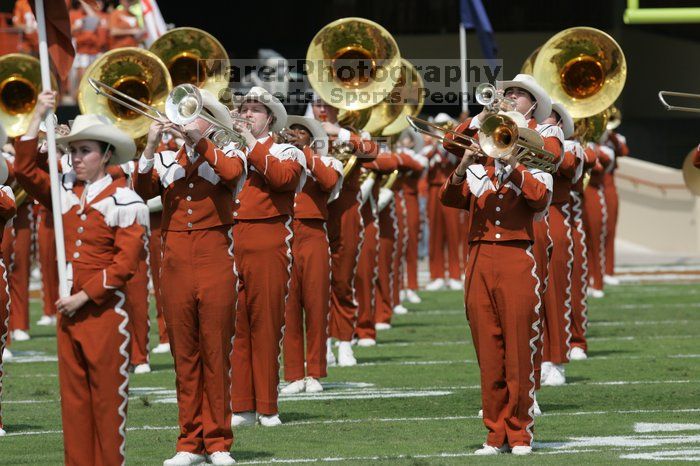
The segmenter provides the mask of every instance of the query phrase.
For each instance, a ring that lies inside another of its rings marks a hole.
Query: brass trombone
[[[676,106],[668,104],[666,100],[666,96],[679,97],[689,99],[700,99],[700,94],[686,93],[677,92],[671,91],[659,91],[658,97],[664,107],[668,110],[690,112],[696,113],[700,112],[700,107],[696,107]]]
[[[444,128],[428,121],[409,116],[407,118],[413,129],[445,143],[453,144],[465,149],[477,152],[483,156],[500,159],[510,154],[515,150],[518,161],[529,168],[534,168],[551,173],[557,170],[554,161],[557,157],[552,153],[543,149],[543,145],[532,144],[523,138],[515,120],[503,112],[488,116],[481,124],[478,134],[478,139],[453,130]],[[451,140],[446,138],[447,133],[454,135],[455,139]],[[422,125],[442,133],[442,135],[420,126]]]

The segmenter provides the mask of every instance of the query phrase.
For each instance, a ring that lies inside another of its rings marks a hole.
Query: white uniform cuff
[[[345,128],[341,128],[338,133],[337,137],[339,141],[343,142],[347,142],[350,141],[351,136],[351,132]]]
[[[139,160],[138,167],[138,173],[140,174],[144,174],[150,172],[153,168],[154,164],[154,160],[153,158],[149,159],[142,155]]]

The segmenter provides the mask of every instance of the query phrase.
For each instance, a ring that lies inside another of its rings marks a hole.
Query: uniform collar
[[[92,183],[85,183],[85,193],[86,199],[88,203],[92,202],[99,194],[111,184],[113,180],[111,176],[108,174],[100,179]]]

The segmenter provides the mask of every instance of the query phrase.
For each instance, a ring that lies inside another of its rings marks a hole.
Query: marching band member
[[[51,325],[55,325],[57,317],[56,302],[59,298],[58,291],[59,286],[58,271],[56,265],[56,251],[54,231],[52,214],[46,207],[39,205],[37,211],[37,240],[38,260],[41,273],[42,283],[43,307],[43,313],[40,319],[36,323],[41,326]]]
[[[374,160],[362,163],[367,175],[361,186],[362,205],[361,210],[364,229],[355,282],[359,309],[355,331],[358,346],[368,347],[376,345],[376,331],[388,328],[385,323],[377,328],[376,322],[377,310],[383,307],[391,314],[391,264],[393,259],[394,227],[391,210],[387,205],[393,200],[393,193],[385,188],[381,187],[381,178],[390,174],[398,168],[398,158],[384,146],[380,146],[378,155]],[[384,205],[380,209],[380,199]]]
[[[605,264],[604,279],[605,284],[612,285],[619,285],[619,280],[614,277],[615,253],[615,241],[619,207],[619,199],[615,183],[615,172],[617,168],[619,158],[627,156],[629,152],[625,137],[617,132],[610,130],[605,133],[603,137],[603,144],[613,149],[615,153],[615,162],[608,168],[603,179],[604,186],[605,200],[607,208],[607,213],[605,251],[606,260]]]
[[[449,177],[459,161],[453,154],[446,152],[441,145],[432,145],[432,149],[426,155],[430,162],[427,177],[429,185],[428,200],[429,242],[430,282],[426,286],[426,290],[433,291],[443,289],[446,285],[448,289],[458,290],[462,288],[460,261],[459,211],[441,204],[439,198],[439,193],[442,186]],[[454,125],[454,120],[445,113],[439,113],[433,123],[450,128]],[[446,283],[445,278],[446,273],[449,277]]]
[[[70,260],[71,295],[58,300],[58,358],[66,465],[121,464],[125,463],[125,431],[128,396],[128,316],[122,308],[125,298],[123,290],[125,283],[133,274],[148,231],[147,207],[136,193],[125,186],[124,179],[114,180],[106,173],[106,165],[128,161],[134,156],[135,144],[129,136],[97,115],[78,115],[68,136],[56,138],[58,144],[70,144],[73,171],[63,174],[61,184],[62,208],[67,256]],[[16,176],[21,185],[45,207],[51,208],[50,176],[36,164],[38,124],[55,105],[56,92],[44,91],[40,95],[32,120],[24,137],[16,141]]]
[[[264,426],[275,426],[281,424],[278,412],[279,359],[284,329],[284,315],[292,269],[292,224],[295,194],[302,189],[306,177],[305,154],[290,144],[275,144],[269,132],[278,132],[285,126],[287,115],[285,108],[272,94],[260,87],[253,87],[244,97],[238,109],[239,114],[250,122],[250,127],[236,123],[234,127],[245,139],[250,172],[234,208],[235,223],[233,230],[239,285],[235,338],[232,359],[232,384],[233,426],[253,425],[257,419]]]
[[[513,454],[522,455],[531,453],[534,418],[534,355],[539,332],[540,283],[533,248],[534,240],[533,217],[547,209],[550,196],[551,176],[538,170],[529,170],[519,163],[513,153],[493,163],[477,163],[474,152],[465,149],[463,158],[455,171],[445,183],[440,194],[442,204],[470,211],[469,246],[465,288],[465,304],[481,374],[483,421],[489,432],[483,447],[474,453],[478,455],[494,455],[511,449]],[[478,128],[479,116],[465,122],[459,131]]]
[[[543,362],[539,373],[541,384],[548,385],[557,385],[562,384],[563,364],[568,363],[571,346],[572,281],[571,274],[574,260],[571,225],[571,208],[569,201],[572,181],[576,174],[579,160],[573,150],[563,150],[559,166],[553,176],[553,192],[548,214],[547,221],[551,250],[549,258],[549,269],[552,275],[548,277],[549,285],[545,295],[542,317],[542,358]],[[551,115],[545,120],[545,124],[552,124],[561,128],[564,138],[569,138],[575,133],[573,120],[564,106],[557,102],[553,102]],[[550,370],[552,365],[557,366],[557,371]],[[566,141],[562,139],[562,144],[566,145]]]
[[[292,137],[291,143],[304,152],[307,178],[302,191],[296,194],[294,208],[292,256],[293,260],[291,282],[285,312],[284,353],[284,377],[289,384],[280,391],[285,394],[298,393],[304,391],[311,393],[319,392],[324,389],[318,380],[327,376],[326,348],[328,317],[330,306],[330,248],[327,235],[326,223],[328,216],[328,203],[336,199],[341,189],[343,177],[342,163],[338,159],[328,156],[328,138],[320,123],[314,119],[297,116],[287,116],[288,132]],[[306,352],[304,352],[304,327],[306,327]]]
[[[359,164],[345,177],[340,195],[329,207],[328,233],[331,250],[331,278],[332,282],[329,336],[339,341],[337,362],[341,366],[351,366],[356,364],[351,344],[355,330],[358,313],[358,304],[356,300],[356,274],[363,237],[363,229],[361,209],[360,178]],[[329,148],[342,144],[349,144],[354,152],[361,160],[370,161],[377,156],[377,146],[366,133],[357,134],[345,128],[341,128],[338,122],[338,109],[316,97],[311,106],[314,118],[320,121],[329,138]],[[329,340],[327,350],[327,358],[329,364],[335,360]]]
[[[403,147],[403,151],[411,156],[420,163],[423,169],[411,171],[408,175],[403,178],[402,188],[406,207],[407,237],[405,261],[406,259],[406,280],[404,289],[406,299],[411,303],[417,304],[421,302],[421,298],[417,295],[418,285],[418,251],[421,234],[421,218],[418,195],[419,189],[419,183],[428,166],[428,160],[421,153],[423,146],[423,138],[414,131],[403,132],[400,142]]]
[[[29,315],[29,283],[33,244],[32,238],[36,220],[33,199],[28,196],[22,202],[21,198],[16,204],[16,215],[11,225],[7,226],[3,239],[2,248],[3,254],[8,270],[8,278],[10,294],[10,339],[16,341],[26,341],[30,339],[29,330],[30,326]],[[16,155],[7,159],[11,166],[12,173],[16,162]]]
[[[109,31],[109,48],[114,49],[124,47],[138,47],[145,32],[139,25],[138,18],[131,13],[129,9],[134,0],[119,0],[119,6],[109,13],[108,23]]]
[[[574,262],[572,272],[572,306],[571,343],[570,360],[587,360],[587,342],[586,338],[588,305],[587,301],[588,283],[588,258],[586,232],[584,228],[583,213],[584,173],[588,173],[595,166],[597,158],[594,150],[589,147],[584,149],[578,141],[575,142],[578,147],[577,152],[581,160],[577,169],[576,181],[572,187],[571,193],[572,219],[572,228],[574,251]]]
[[[597,161],[591,172],[589,183],[584,192],[584,226],[586,234],[588,258],[589,280],[588,295],[594,298],[604,298],[604,278],[606,258],[605,243],[607,233],[606,228],[608,215],[605,194],[604,175],[615,162],[615,153],[613,149],[596,143],[588,144],[596,153]]]
[[[206,453],[211,464],[226,465],[235,463],[229,452],[233,441],[231,427],[230,382],[231,378],[230,359],[235,321],[236,281],[232,248],[233,203],[245,177],[246,168],[244,155],[230,146],[221,149],[205,136],[212,125],[205,120],[199,117],[182,128],[184,143],[177,152],[167,150],[156,154],[163,132],[173,130],[170,124],[153,123],[149,132],[147,144],[138,164],[138,172],[134,178],[135,189],[146,200],[160,195],[162,201],[160,291],[168,334],[175,365],[180,432],[177,440],[175,456],[163,462],[164,466],[176,466],[204,463]],[[201,90],[203,109],[223,124],[230,126],[232,122],[228,109],[207,91]]]
[[[6,280],[7,272],[4,262],[0,256],[0,437],[6,435],[4,428],[2,416],[2,408],[1,404],[4,373],[3,358],[6,362],[12,354],[4,352],[8,334],[10,306],[8,285]],[[5,185],[7,181],[9,173],[7,163],[2,159],[0,159],[0,236],[4,233],[4,224],[11,220],[15,213],[15,203],[13,191],[10,187]],[[4,146],[6,139],[6,133],[0,124],[0,147]]]

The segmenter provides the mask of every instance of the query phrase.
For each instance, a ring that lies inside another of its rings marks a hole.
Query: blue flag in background
[[[475,29],[480,42],[482,52],[485,58],[491,60],[496,58],[498,51],[493,35],[493,29],[485,9],[481,0],[460,0],[460,10],[461,22],[465,29]]]

